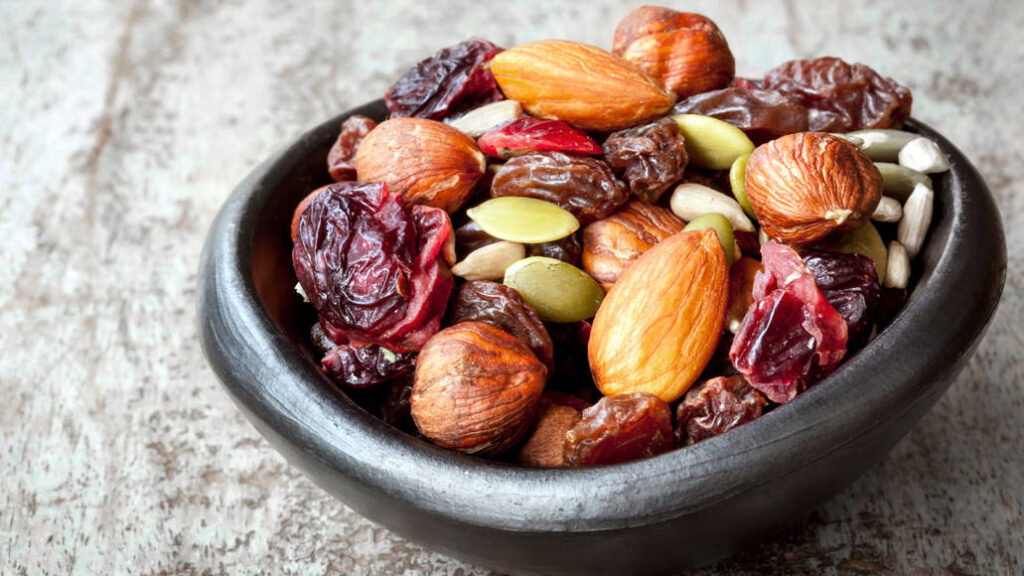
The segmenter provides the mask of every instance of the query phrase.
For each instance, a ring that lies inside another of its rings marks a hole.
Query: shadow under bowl
[[[914,263],[915,286],[905,307],[887,328],[831,376],[786,405],[721,436],[646,460],[586,469],[529,469],[450,452],[393,428],[358,406],[323,373],[307,335],[314,313],[295,295],[289,229],[293,209],[308,192],[329,182],[324,160],[343,120],[354,113],[382,120],[388,112],[379,100],[326,121],[257,167],[228,198],[207,235],[198,274],[197,302],[200,340],[208,361],[238,407],[271,444],[324,489],[361,514],[411,540],[472,563],[512,573],[567,574],[655,574],[676,572],[719,560],[793,522],[843,488],[886,454],[942,395],[973,353],[998,303],[1006,273],[1006,241],[994,200],[976,169],[950,142],[923,124],[911,120],[907,127],[937,142],[950,160],[951,171],[936,179],[934,217],[926,245]]]

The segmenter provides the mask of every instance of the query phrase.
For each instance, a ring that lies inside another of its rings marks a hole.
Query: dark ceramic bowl
[[[354,510],[409,539],[475,564],[515,573],[570,574],[653,574],[675,572],[723,558],[790,523],[842,489],[888,452],[941,396],[971,356],[998,302],[1006,272],[1005,240],[995,202],[975,168],[950,142],[926,126],[912,121],[908,127],[936,140],[950,159],[952,171],[936,179],[935,213],[927,244],[915,264],[916,286],[906,306],[888,328],[826,380],[779,409],[719,437],[647,460],[589,469],[528,469],[449,452],[393,428],[364,411],[323,374],[307,337],[312,312],[292,291],[296,281],[290,262],[289,224],[294,207],[311,189],[328,182],[324,159],[343,119],[354,113],[381,119],[387,112],[380,100],[323,123],[256,168],[224,204],[207,237],[198,276],[199,335],[207,358],[228,392],[256,428],[299,469]]]

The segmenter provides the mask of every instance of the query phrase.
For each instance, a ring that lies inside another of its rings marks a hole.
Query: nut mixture
[[[325,164],[335,183],[312,191],[296,208],[291,227],[297,291],[315,307],[318,320],[310,334],[326,373],[344,389],[366,388],[377,393],[350,393],[384,421],[446,448],[531,466],[588,466],[630,461],[702,442],[777,409],[829,375],[890,322],[906,299],[915,256],[922,250],[934,207],[932,176],[950,168],[936,143],[901,129],[913,102],[909,90],[866,66],[831,58],[785,62],[756,82],[735,77],[735,59],[720,28],[705,16],[646,6],[626,14],[615,32],[612,51],[565,40],[536,41],[505,50],[477,37],[441,50],[409,70],[384,95],[391,117],[379,123],[359,116],[346,120]]]

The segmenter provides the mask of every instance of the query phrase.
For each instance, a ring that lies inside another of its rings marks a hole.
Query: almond
[[[712,356],[722,331],[728,300],[728,269],[722,245],[713,229],[704,229],[679,233],[661,242],[646,252],[628,268],[606,296],[594,320],[588,347],[589,359],[595,382],[604,395],[643,392],[654,394],[666,402],[676,401],[694,383]]]
[[[667,112],[675,102],[675,97],[633,64],[599,48],[582,43],[559,40],[545,40],[524,44],[498,54],[490,63],[490,68],[501,89],[508,98],[516,100],[533,116],[564,121],[580,129],[607,132],[623,129],[651,120]]]
[[[383,122],[367,134],[357,150],[355,162],[358,179],[364,182],[386,182],[391,192],[401,193],[406,203],[434,206],[452,213],[462,206],[472,193],[486,168],[486,157],[478,148],[473,140],[457,129],[437,121],[419,118],[395,118]]]

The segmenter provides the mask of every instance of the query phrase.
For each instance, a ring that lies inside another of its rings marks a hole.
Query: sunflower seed
[[[459,118],[450,122],[451,126],[461,131],[472,138],[478,138],[492,128],[504,122],[515,119],[522,115],[522,108],[520,103],[514,100],[504,100],[476,108]]]
[[[470,253],[460,262],[454,265],[451,269],[453,275],[469,280],[498,280],[503,278],[506,270],[512,263],[525,258],[526,252],[524,244],[505,241],[499,241],[479,248]]]
[[[898,225],[897,238],[905,248],[908,256],[911,260],[916,257],[923,245],[924,240],[931,222],[934,198],[934,192],[926,186],[919,184],[915,188],[903,207],[903,217]]]
[[[888,222],[886,223],[898,222],[902,216],[902,207],[899,201],[893,198],[883,196],[870,219],[880,222]]]
[[[899,152],[898,160],[900,165],[925,174],[947,172],[950,167],[948,161],[936,143],[926,138],[917,138],[906,144]]]
[[[888,250],[887,267],[884,281],[884,285],[889,288],[900,289],[906,288],[908,284],[910,269],[909,257],[905,248],[899,241],[894,240],[889,243]]]
[[[670,199],[670,208],[674,213],[685,221],[689,222],[706,214],[715,213],[720,214],[728,220],[734,230],[749,232],[755,232],[753,224],[735,199],[706,186],[694,183],[683,183],[676,187]]]

